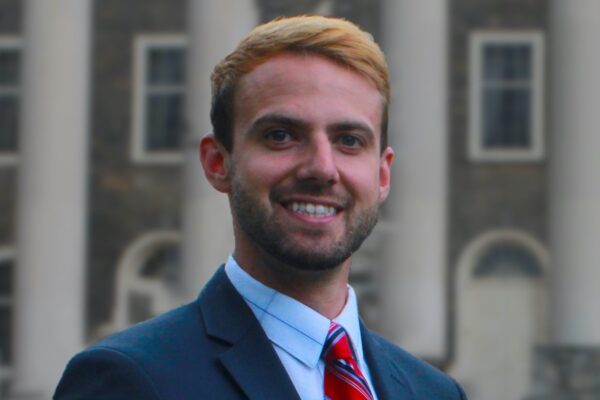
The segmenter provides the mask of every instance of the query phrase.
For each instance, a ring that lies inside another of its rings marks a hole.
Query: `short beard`
[[[378,218],[378,203],[354,217],[354,221],[350,220],[351,216],[347,214],[343,215],[346,221],[346,230],[342,238],[333,243],[328,249],[320,251],[316,249],[299,246],[286,235],[288,229],[283,222],[278,220],[273,216],[269,216],[267,211],[261,206],[260,201],[251,190],[247,189],[242,182],[236,179],[234,174],[230,199],[231,208],[234,219],[247,236],[252,240],[265,252],[277,260],[280,264],[291,266],[296,272],[307,271],[323,272],[334,269],[348,259],[353,253],[357,251],[376,225]],[[318,191],[324,193],[326,189],[305,188],[299,187],[292,193],[309,193],[314,195]],[[276,193],[272,193],[269,200],[275,204],[280,196]],[[350,207],[354,202],[350,201]]]

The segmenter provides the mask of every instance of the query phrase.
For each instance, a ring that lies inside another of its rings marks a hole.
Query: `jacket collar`
[[[230,344],[229,348],[220,354],[219,360],[248,398],[253,399],[280,398],[300,400],[298,395],[285,369],[262,328],[245,302],[232,285],[221,266],[215,275],[209,282],[198,298],[198,303],[201,308],[207,334],[212,337]]]

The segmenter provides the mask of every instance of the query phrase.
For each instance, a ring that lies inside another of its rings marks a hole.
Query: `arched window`
[[[146,234],[134,241],[126,250],[121,258],[117,267],[116,297],[114,304],[112,322],[101,328],[100,337],[153,317],[174,307],[178,302],[178,278],[180,271],[180,265],[179,254],[181,238],[178,232],[165,231]]]

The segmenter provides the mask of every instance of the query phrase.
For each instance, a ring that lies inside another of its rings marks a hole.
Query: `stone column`
[[[600,147],[600,113],[598,109],[600,102],[600,80],[598,74],[600,70],[600,0],[581,0],[575,1],[551,0],[550,5],[550,40],[551,57],[549,65],[551,80],[549,110],[551,135],[549,161],[550,167],[550,242],[553,258],[552,323],[552,344],[536,351],[534,386],[535,399],[574,398],[600,398],[600,312],[600,207],[600,157],[597,152]]]
[[[24,48],[23,77],[24,87],[21,117],[22,135],[20,139],[17,243],[15,337],[15,395],[49,398],[69,358],[83,346],[86,229],[85,225],[87,164],[90,33],[90,0],[29,0],[24,3]]]
[[[600,170],[600,157],[598,153],[600,146],[600,113],[598,107],[600,103],[600,45],[600,0],[564,1],[551,1],[551,32],[552,58],[550,64],[552,78],[550,112],[552,134],[550,160],[550,237],[554,268],[553,334],[555,343],[600,346],[600,180],[598,174]]]
[[[383,8],[383,30],[384,47],[390,67],[392,90],[389,136],[396,153],[392,191],[387,205],[390,216],[390,231],[383,277],[383,304],[384,334],[407,349],[429,359],[438,360],[446,355],[446,254],[447,150],[447,1],[385,0]]]
[[[209,116],[211,96],[210,85],[210,75],[214,66],[236,47],[238,43],[258,22],[258,13],[254,0],[188,0],[188,33],[189,39],[187,72],[188,86],[187,98],[188,102],[187,110],[188,132],[185,153],[185,188],[183,210],[183,228],[184,236],[182,253],[183,271],[183,283],[187,297],[191,299],[197,295],[199,290],[212,275],[218,266],[224,262],[233,249],[233,235],[231,219],[226,196],[214,190],[205,179],[198,157],[198,146],[200,138],[212,130]]]

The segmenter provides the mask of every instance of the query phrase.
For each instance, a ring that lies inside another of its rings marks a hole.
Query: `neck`
[[[293,298],[311,308],[331,320],[339,315],[346,303],[348,290],[347,288],[350,264],[350,259],[346,260],[341,264],[329,270],[323,271],[305,271],[281,262],[268,254],[255,254],[251,256],[245,256],[245,252],[236,247],[234,256],[240,267],[257,280],[269,287]]]

